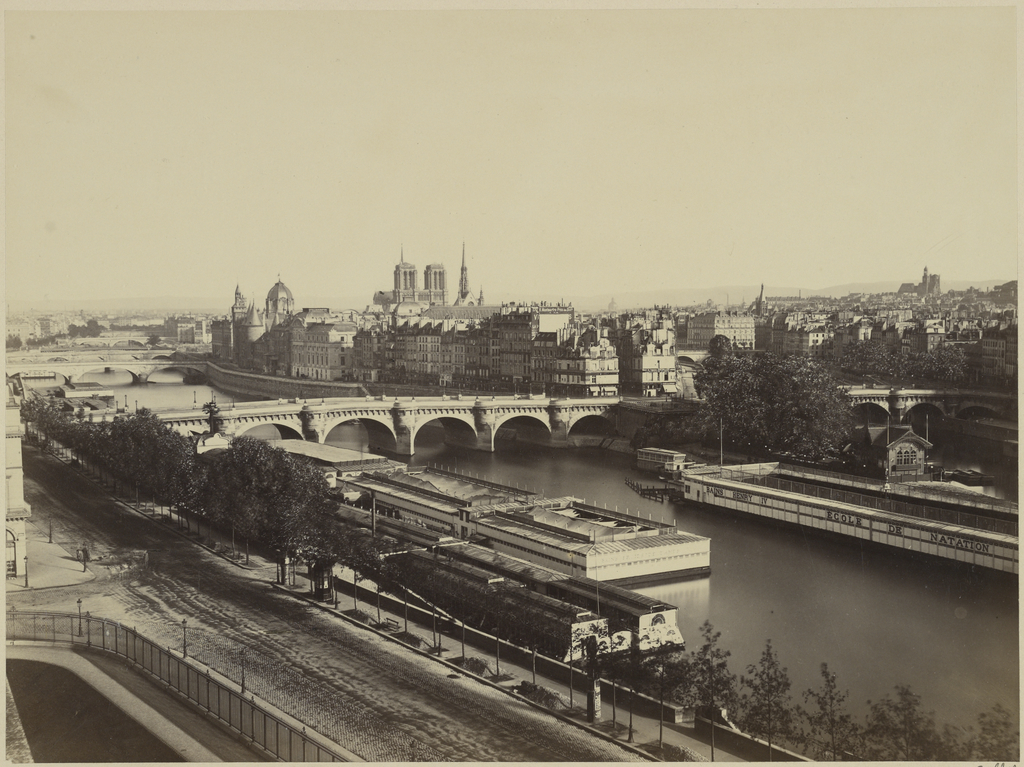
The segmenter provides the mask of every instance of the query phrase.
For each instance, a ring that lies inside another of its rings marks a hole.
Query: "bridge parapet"
[[[347,421],[358,420],[368,427],[372,446],[391,450],[401,455],[413,456],[416,433],[427,423],[438,420],[445,426],[447,438],[456,443],[489,452],[493,451],[495,434],[500,426],[511,419],[526,416],[549,428],[552,446],[567,446],[569,430],[575,422],[586,416],[597,415],[611,419],[611,411],[620,403],[617,397],[585,399],[535,399],[518,397],[497,397],[486,399],[420,398],[378,399],[345,397],[314,400],[286,400],[221,404],[220,416],[224,433],[232,437],[260,424],[269,424],[299,432],[304,438],[322,443],[334,427]],[[153,411],[157,416],[183,433],[206,430],[206,423],[203,411],[195,407],[191,409],[166,409]],[[393,446],[382,441],[386,434],[393,440]]]

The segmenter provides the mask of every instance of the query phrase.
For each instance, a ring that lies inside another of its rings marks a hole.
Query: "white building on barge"
[[[366,474],[346,484],[370,495],[377,513],[405,520],[413,520],[439,534],[481,543],[498,552],[568,575],[627,585],[707,574],[710,570],[710,538],[677,531],[673,525],[587,504],[575,497],[543,498],[537,494],[484,481],[440,469],[433,468],[382,474]]]

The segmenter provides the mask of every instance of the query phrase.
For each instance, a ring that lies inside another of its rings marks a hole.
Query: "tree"
[[[733,351],[731,339],[724,335],[718,334],[710,339],[708,348],[709,354],[713,357],[719,358],[731,355]]]
[[[671,643],[646,651],[641,662],[641,677],[648,687],[656,691],[659,701],[659,746],[663,745],[664,704],[666,697],[674,699],[677,689],[690,685],[691,669],[688,660],[682,655],[681,647]]]
[[[848,436],[852,421],[848,395],[828,369],[815,361],[801,357],[778,357],[769,353],[763,355],[708,358],[703,367],[694,377],[696,389],[704,400],[697,414],[697,424],[706,433],[717,433],[721,425],[727,442],[753,453],[790,453],[807,460],[820,460],[836,456]]]
[[[706,715],[712,716],[712,709],[731,708],[736,704],[736,676],[728,670],[727,663],[731,653],[718,645],[722,632],[716,632],[710,620],[705,620],[700,629],[702,644],[698,649],[692,652],[689,662],[691,669],[690,684],[679,689],[676,699],[682,704],[706,709]]]
[[[810,729],[810,738],[815,758],[819,760],[843,760],[846,753],[852,752],[858,743],[859,728],[845,709],[848,691],[840,691],[836,682],[836,674],[829,672],[827,663],[821,663],[822,685],[817,689],[808,689],[803,694],[805,702],[813,702],[816,708],[808,712],[801,712]]]
[[[868,702],[870,707],[865,729],[866,757],[876,760],[894,760],[911,761],[928,760],[936,757],[935,750],[937,735],[932,714],[922,712],[920,696],[912,692],[911,687],[904,685],[895,685],[896,696],[894,700],[889,694],[875,703]]]
[[[147,346],[156,346],[160,344],[162,340],[161,336],[157,334],[151,334],[148,338],[146,342]]]
[[[978,716],[979,733],[970,741],[971,758],[984,761],[1018,761],[1020,753],[1020,736],[1019,723],[1009,710],[997,703],[989,712],[984,712]]]
[[[792,733],[793,712],[789,705],[789,692],[791,684],[786,667],[782,667],[769,639],[759,661],[746,667],[749,677],[741,677],[741,685],[749,689],[750,693],[743,698],[740,725],[747,733],[764,739],[768,746],[768,761],[772,761],[772,745]]]
[[[14,335],[6,335],[6,349],[10,351],[21,349],[22,343],[20,336]]]

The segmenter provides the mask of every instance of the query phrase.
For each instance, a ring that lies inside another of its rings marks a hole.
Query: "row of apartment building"
[[[762,317],[740,312],[709,312],[679,317],[676,328],[677,350],[707,349],[710,339],[717,335],[727,337],[734,348],[810,357],[823,360],[841,360],[851,344],[866,341],[877,341],[902,354],[927,353],[946,343],[962,346],[976,378],[997,381],[1013,379],[1016,375],[1017,324],[1015,319],[961,319],[948,312],[944,317],[917,316],[908,310],[876,316],[863,316],[854,312],[802,311],[779,312]]]

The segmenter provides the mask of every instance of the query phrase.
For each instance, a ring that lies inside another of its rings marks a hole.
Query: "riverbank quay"
[[[360,630],[272,587],[275,567],[253,551],[251,570],[240,569],[176,534],[165,524],[112,502],[101,489],[53,458],[30,448],[26,454],[26,482],[33,508],[92,540],[96,553],[143,546],[150,554],[149,567],[130,580],[110,578],[63,589],[33,590],[16,595],[18,610],[73,611],[77,597],[83,599],[83,610],[135,627],[166,647],[182,647],[182,619],[187,619],[188,657],[221,669],[236,685],[244,674],[247,688],[361,757],[373,761],[627,761],[632,757],[624,749],[488,687],[467,683],[466,677],[450,678],[448,669],[402,646]]]
[[[515,690],[523,681],[533,683],[553,693],[561,703],[557,709],[544,709],[547,713],[569,721],[578,726],[668,761],[712,761],[745,762],[741,748],[712,746],[710,738],[699,734],[694,720],[678,713],[678,722],[670,721],[668,715],[662,722],[648,711],[659,706],[656,700],[648,699],[645,713],[633,712],[633,737],[629,741],[629,691],[621,690],[613,713],[611,685],[605,680],[600,720],[588,723],[584,674],[577,668],[574,688],[571,692],[568,683],[542,671],[543,663],[535,673],[526,651],[514,652],[507,645],[496,654],[480,645],[488,642],[494,647],[496,638],[478,631],[467,631],[467,655],[462,655],[460,631],[451,620],[436,619],[431,612],[411,608],[407,611],[391,597],[382,594],[378,621],[376,584],[362,578],[356,586],[350,575],[338,585],[348,593],[336,602],[318,600],[311,592],[308,573],[297,573],[294,584],[288,587],[274,586],[324,612],[349,621],[392,642],[426,648],[421,655],[451,668],[452,672],[468,676],[517,697]],[[460,663],[465,657],[478,659],[486,670],[480,675],[467,672]],[[668,750],[663,753],[659,747],[659,733]]]

